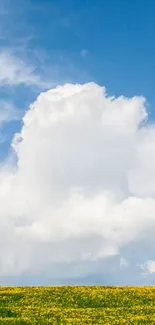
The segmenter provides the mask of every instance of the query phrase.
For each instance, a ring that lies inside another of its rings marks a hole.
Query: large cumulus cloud
[[[151,260],[155,259],[152,247],[155,227],[155,125],[147,123],[147,115],[145,99],[141,97],[126,98],[122,96],[117,98],[107,96],[105,89],[94,83],[90,83],[82,85],[67,84],[40,94],[36,101],[30,107],[23,119],[23,126],[20,134],[15,134],[12,144],[14,163],[12,159],[1,163],[0,176],[0,275],[47,274],[55,278],[84,276],[90,274],[101,274],[104,267],[108,273],[108,267],[116,266],[116,257],[126,261],[126,269],[128,264],[128,252],[134,248],[136,255],[135,263],[141,262],[142,252],[145,252],[145,259]],[[152,255],[146,256],[150,250]]]

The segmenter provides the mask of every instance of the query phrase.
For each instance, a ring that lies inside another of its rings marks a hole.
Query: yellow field
[[[46,324],[83,324],[139,324],[155,324],[155,287],[80,287],[66,286],[64,287],[0,287],[0,324],[14,324],[18,325],[39,324],[37,325]]]

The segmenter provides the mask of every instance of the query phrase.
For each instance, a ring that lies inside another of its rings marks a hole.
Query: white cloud
[[[148,272],[151,274],[155,273],[155,261],[151,260],[148,260],[147,263],[146,262]]]
[[[50,86],[49,82],[43,81],[41,77],[41,76],[36,73],[36,68],[32,65],[29,64],[25,62],[20,58],[15,56],[15,55],[8,51],[1,51],[0,54],[0,85],[9,85],[14,86],[18,85],[23,84],[27,86],[35,86],[41,88],[47,88]]]
[[[138,265],[142,271],[142,275],[145,277],[149,275],[147,274],[151,274],[155,273],[155,261],[153,260],[149,260],[147,261],[143,264],[140,264]]]
[[[148,260],[147,263],[147,267],[148,271],[150,274],[155,273],[155,261],[151,260]]]
[[[0,275],[48,273],[53,277],[70,277],[101,273],[101,260],[106,262],[108,258],[115,260],[116,255],[120,259],[121,250],[126,247],[134,247],[139,255],[150,236],[150,230],[155,229],[155,126],[143,123],[147,116],[144,98],[140,97],[127,98],[123,97],[113,98],[107,96],[104,88],[92,83],[81,85],[65,85],[40,94],[35,103],[31,105],[23,120],[24,124],[20,134],[15,135],[12,145],[17,154],[18,162],[15,171],[10,164],[1,166],[0,179]],[[124,261],[128,260],[128,256],[124,256]],[[140,251],[137,243],[141,242]]]

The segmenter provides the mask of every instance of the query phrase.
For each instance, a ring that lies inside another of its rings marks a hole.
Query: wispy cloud
[[[5,142],[6,142],[7,136],[4,131],[4,130],[3,126],[12,121],[15,121],[20,120],[23,114],[22,110],[17,109],[14,104],[13,102],[7,100],[1,99],[0,100],[0,145]]]
[[[86,57],[89,53],[90,52],[86,49],[82,49],[80,53],[82,57]]]
[[[21,112],[17,110],[12,102],[9,102],[4,100],[0,100],[0,126],[1,128],[3,124],[12,120],[16,120],[20,118],[21,118]]]
[[[65,82],[84,82],[91,79],[87,74],[80,66],[79,57],[79,52],[81,57],[85,57],[88,53],[87,49],[78,50],[77,55],[76,56],[63,50],[59,50],[55,47],[48,48],[48,50],[42,46],[43,35],[49,33],[50,29],[50,42],[55,39],[56,34],[62,29],[70,27],[74,30],[75,26],[75,22],[80,20],[80,15],[73,11],[69,13],[60,10],[57,6],[50,3],[45,6],[37,4],[32,1],[15,0],[13,5],[12,0],[0,0],[0,37],[1,41],[0,56],[0,85],[12,86],[23,85],[27,87],[36,87],[42,89],[49,89],[57,84],[61,84]],[[43,26],[36,24],[34,17],[36,16],[42,21],[46,21],[48,16],[49,22],[49,26]]]
[[[32,65],[27,63],[21,58],[17,57],[13,55],[7,51],[1,51],[0,54],[0,85],[9,85],[14,86],[18,85],[23,84],[27,86],[35,86],[41,88],[48,88],[49,86],[49,82],[42,80],[41,76],[36,73],[35,69],[37,68]]]

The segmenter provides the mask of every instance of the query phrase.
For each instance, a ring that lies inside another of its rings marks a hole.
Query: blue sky
[[[48,58],[51,65],[60,63],[61,57],[73,64],[76,68],[86,72],[89,76],[86,78],[92,78],[103,84],[108,84],[107,87],[113,93],[121,93],[124,91],[129,95],[135,93],[142,94],[147,92],[146,96],[151,96],[151,91],[148,90],[149,83],[153,83],[154,54],[155,50],[154,41],[154,14],[155,6],[154,1],[125,1],[121,0],[101,1],[67,1],[65,4],[64,1],[29,1],[25,2],[16,0],[13,7],[10,1],[1,1],[3,10],[1,9],[2,14],[1,27],[2,32],[1,39],[1,47],[6,46],[14,46],[20,43],[26,47],[25,56],[28,56],[30,51],[42,53]],[[88,51],[89,56],[79,56],[82,50]],[[118,73],[120,76],[118,83]],[[75,78],[80,78],[76,74]]]
[[[8,171],[13,160],[10,145],[15,134],[20,132],[23,125],[22,118],[29,109],[29,105],[37,100],[38,117],[34,115],[34,122],[40,117],[43,122],[47,111],[44,95],[40,98],[43,108],[37,99],[41,93],[60,85],[68,83],[75,83],[85,84],[92,81],[96,84],[105,87],[109,96],[125,96],[121,105],[127,105],[126,99],[136,96],[142,96],[146,98],[146,105],[149,115],[149,124],[154,126],[155,116],[155,94],[154,90],[155,78],[155,1],[137,0],[126,1],[122,0],[70,0],[66,1],[60,0],[55,1],[49,0],[0,0],[0,168],[0,181],[5,179],[4,170]],[[57,279],[57,283],[84,283],[95,284],[99,282],[106,284],[151,284],[154,280],[154,272],[150,271],[151,277],[140,277],[139,268],[155,267],[155,258],[154,253],[150,248],[154,244],[153,239],[146,242],[145,250],[138,241],[137,246],[130,250],[129,247],[123,246],[122,253],[124,260],[130,263],[126,274],[126,265],[123,265],[123,270],[109,273],[108,268],[102,273],[98,274],[98,266],[92,266],[94,271],[89,274],[85,273],[75,280],[71,272],[67,279]],[[148,166],[148,162],[144,161],[147,154],[150,162],[154,148],[151,144],[154,140],[150,136],[155,131],[150,131],[148,137],[150,141],[150,146],[143,157],[139,152],[141,135],[135,139],[137,146],[135,157],[140,156],[140,164],[134,162],[135,170],[142,169],[142,173],[137,180],[138,185],[133,184],[131,179],[127,193],[131,193],[137,199],[151,198],[155,196],[154,188],[152,184],[155,174],[153,164]],[[23,273],[14,278],[14,271],[10,274],[2,272],[1,283],[25,284],[49,282],[48,277],[39,274],[35,275],[24,269]],[[44,162],[45,166],[52,164],[47,152],[42,152],[31,161],[35,145],[29,150],[31,143],[24,141],[24,156],[29,161],[21,166],[36,162],[42,162],[42,157],[47,154],[47,158]],[[137,110],[132,121],[137,118],[141,119],[139,111],[143,106],[139,99],[132,104]],[[125,120],[123,113],[118,110],[120,117],[115,116],[116,124],[120,121],[126,125],[130,119],[130,113]],[[25,129],[29,132],[31,141],[37,136],[29,130],[28,118],[25,123]],[[122,175],[122,185],[120,193],[125,191],[127,177]],[[27,186],[27,178],[23,178],[18,185],[19,189]],[[147,180],[149,184],[144,194],[138,187],[143,187]],[[66,168],[68,162],[64,161],[64,174],[71,176]],[[152,170],[151,178],[149,173],[145,176],[145,169]],[[25,171],[33,180],[33,167],[31,172]],[[118,148],[125,147],[119,138]],[[124,166],[126,166],[126,151],[123,155]],[[35,264],[41,269],[39,257]],[[9,256],[16,256],[17,248]],[[42,164],[37,175],[41,174],[43,170]],[[98,175],[94,175],[89,183],[93,182]],[[116,108],[121,104],[116,98]],[[57,173],[56,164],[51,168]],[[19,210],[19,218],[30,218],[21,215]],[[132,254],[135,249],[136,263]],[[132,282],[131,275],[133,271],[135,276]],[[85,181],[89,176],[82,174]],[[142,234],[139,241],[146,239]],[[107,186],[114,186],[110,180]],[[95,85],[91,92],[95,95]],[[60,184],[55,184],[56,192]],[[84,108],[85,99],[81,99]],[[38,130],[35,123],[31,125]],[[128,145],[132,147],[133,139]],[[116,264],[119,265],[120,261],[116,259]],[[126,191],[122,200],[127,196]],[[46,136],[50,134],[47,129]],[[68,177],[67,184],[71,182]],[[132,123],[128,126],[132,129]],[[152,261],[149,265],[146,261]],[[38,147],[42,142],[41,138]],[[122,135],[125,139],[127,135]],[[119,166],[117,171],[119,176]],[[18,174],[23,175],[23,171]]]
[[[1,1],[2,12],[1,27],[1,48],[8,47],[22,55],[31,62],[35,61],[36,69],[40,69],[40,60],[44,68],[44,72],[47,77],[49,71],[49,67],[54,68],[54,72],[48,77],[55,77],[59,83],[64,78],[69,81],[71,77],[76,81],[82,81],[95,80],[99,83],[105,85],[109,93],[118,95],[123,94],[129,96],[140,94],[145,95],[150,103],[154,103],[154,93],[152,85],[154,81],[154,73],[153,75],[155,50],[154,37],[155,26],[154,21],[155,4],[154,1],[140,1],[136,0],[128,1],[119,0],[103,1],[63,1],[29,1],[25,2],[16,0],[13,7],[10,1]],[[67,68],[67,63],[71,67],[69,72]]]
[[[96,2],[92,0],[86,1],[83,0],[57,1],[46,0],[42,1],[30,1],[16,0],[13,5],[11,0],[0,0],[1,21],[0,32],[0,47],[2,51],[7,49],[30,64],[34,66],[36,72],[41,76],[42,80],[48,80],[52,83],[77,82],[81,82],[94,81],[107,88],[108,94],[117,96],[122,94],[125,96],[144,95],[147,99],[151,114],[150,118],[154,119],[155,115],[154,111],[155,101],[154,88],[155,78],[154,71],[155,63],[154,59],[155,55],[155,44],[154,40],[155,26],[154,20],[155,8],[154,0],[146,1],[133,0],[129,1],[117,0],[103,1],[99,0]],[[6,98],[14,102],[19,109],[25,109],[36,97],[40,90],[33,90],[23,84],[18,86],[2,85],[0,89],[1,98]],[[12,122],[10,128],[14,127]]]

